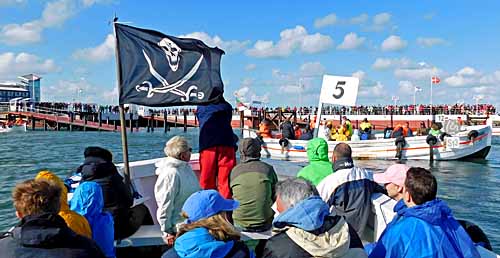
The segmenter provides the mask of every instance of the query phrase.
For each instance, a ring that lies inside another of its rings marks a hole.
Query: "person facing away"
[[[363,249],[362,243],[359,237],[353,228],[345,221],[343,217],[335,214],[330,214],[328,205],[320,198],[316,189],[309,181],[299,178],[293,178],[282,181],[277,184],[277,209],[280,215],[275,218],[273,222],[274,231],[277,233],[266,241],[259,245],[256,250],[258,257],[273,258],[330,257],[349,257],[358,258],[367,257]]]
[[[92,239],[94,239],[107,258],[115,257],[114,240],[114,224],[112,215],[108,212],[104,211],[104,203],[102,190],[100,185],[95,182],[82,182],[76,189],[70,201],[70,209],[85,217],[89,223],[92,230]]]
[[[176,258],[180,257],[191,258],[254,258],[254,254],[244,243],[240,241],[240,234],[228,220],[228,212],[232,211],[238,208],[240,202],[229,199],[225,199],[216,190],[203,190],[194,193],[187,199],[182,208],[182,216],[187,220],[180,227],[173,247],[163,254],[162,258]]]
[[[373,174],[365,169],[355,167],[352,158],[352,151],[349,145],[345,143],[340,143],[335,146],[333,154],[333,173],[323,179],[317,187],[320,195],[325,202],[329,205],[331,212],[335,211],[337,215],[345,216],[346,220],[356,231],[362,237],[371,209],[371,195],[375,192],[385,192],[383,188],[373,181]]]
[[[371,133],[372,127],[371,123],[369,122],[367,118],[366,119],[365,117],[360,125],[360,129],[362,132]]]
[[[56,175],[49,171],[40,171],[35,178],[37,180],[45,180],[50,181],[56,184],[61,188],[60,205],[60,209],[58,215],[63,218],[69,228],[78,234],[92,239],[92,232],[89,224],[86,218],[79,214],[69,209],[67,194],[67,189],[62,180]]]
[[[100,147],[90,146],[85,149],[84,154],[85,159],[83,164],[77,168],[77,173],[81,173],[82,178],[81,182],[96,182],[101,186],[104,200],[104,209],[112,214],[115,227],[115,239],[122,239],[131,235],[138,229],[148,211],[144,205],[138,205],[132,209],[130,208],[133,204],[133,196],[129,186],[124,183],[123,178],[119,173],[112,161],[112,153],[108,150]]]
[[[307,153],[309,164],[298,172],[297,177],[305,179],[309,181],[316,186],[327,176],[333,172],[332,164],[329,159],[328,154],[328,143],[324,139],[320,138],[314,138],[308,142],[307,149]]]
[[[61,188],[58,184],[42,179],[36,180],[32,179],[17,184],[12,192],[13,203],[16,211],[16,216],[20,219],[20,223],[10,231],[0,236],[0,243],[1,257],[8,258],[17,258],[21,257],[32,258],[65,258],[69,257],[76,258],[104,258],[105,256],[93,240],[75,233],[69,228],[64,220],[58,215],[60,207]]]
[[[198,180],[189,163],[191,156],[191,148],[185,138],[180,136],[176,136],[167,141],[164,151],[167,157],[156,163],[156,175],[158,176],[156,181],[154,191],[156,202],[158,207],[156,216],[162,232],[162,236],[166,244],[172,245],[177,231],[175,226],[184,220],[180,215],[182,206],[188,197],[193,193],[201,189]]]
[[[466,232],[453,217],[452,212],[445,202],[436,197],[437,191],[437,182],[434,176],[427,170],[423,168],[413,167],[407,171],[404,184],[403,199],[399,202],[403,201],[405,205],[396,205],[396,215],[393,219],[387,226],[369,256],[370,258],[383,257],[422,257],[445,258],[452,257],[457,258],[479,258],[480,256],[472,241]]]
[[[305,126],[307,127],[304,130],[304,131],[300,137],[299,140],[309,140],[313,138],[313,132],[309,126]]]
[[[232,116],[232,106],[222,98],[218,103],[202,106],[198,106],[196,115],[198,116],[200,130],[199,137],[199,145],[200,153],[199,157],[201,174],[200,175],[200,185],[202,189],[216,189],[226,198],[231,198],[230,188],[228,183],[229,175],[232,169],[236,164],[236,144],[238,137],[234,134],[231,126]]]
[[[289,120],[285,120],[280,126],[280,127],[282,131],[282,138],[286,138],[292,140],[296,139],[295,138],[295,134],[294,129],[292,124]]]
[[[240,164],[234,167],[230,176],[230,185],[233,198],[239,202],[240,206],[233,212],[232,217],[236,226],[240,228],[244,231],[259,232],[267,231],[271,228],[274,215],[274,211],[272,210],[272,206],[275,200],[275,186],[278,181],[278,178],[272,166],[260,160],[261,154],[261,146],[259,140],[252,138],[246,138],[241,141],[239,146],[240,158]]]

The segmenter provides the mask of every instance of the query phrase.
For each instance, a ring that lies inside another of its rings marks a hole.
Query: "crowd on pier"
[[[166,142],[164,149],[165,157],[155,164],[156,181],[153,195],[159,210],[151,215],[144,204],[133,206],[134,199],[140,195],[119,173],[113,162],[112,152],[100,147],[86,147],[83,162],[68,178],[62,179],[49,171],[41,171],[35,178],[18,183],[12,191],[12,199],[20,224],[0,236],[0,248],[3,257],[117,257],[113,241],[128,238],[142,225],[154,224],[153,216],[160,226],[162,238],[168,248],[162,257],[222,258],[285,257],[478,257],[477,245],[492,249],[486,238],[471,238],[469,234],[478,234],[478,228],[456,220],[446,202],[437,197],[438,185],[435,176],[427,169],[397,164],[385,168],[385,172],[376,174],[355,164],[350,146],[345,143],[337,144],[330,158],[327,143],[323,138],[313,138],[308,142],[307,151],[309,164],[298,172],[297,176],[280,181],[273,166],[261,160],[261,140],[252,138],[237,139],[230,124],[233,108],[223,100],[218,103],[198,107],[196,114],[200,123],[199,146],[200,176],[196,176],[190,165],[192,144],[183,136],[174,136]],[[372,193],[382,193],[397,201],[394,210],[396,214],[376,243],[363,244],[360,237],[364,235],[371,210],[371,197]],[[242,241],[242,232],[268,235],[267,239],[253,239]],[[241,159],[236,159],[236,151]]]
[[[475,105],[469,104],[448,104],[428,105],[419,104],[415,105],[370,105],[348,106],[324,106],[321,114],[326,115],[419,115],[441,114],[450,115],[484,115],[497,113],[496,106],[489,104],[479,104]],[[34,107],[50,110],[54,110],[62,112],[73,112],[96,113],[100,112],[109,113],[119,113],[119,106],[115,105],[104,105],[85,103],[53,102],[39,102],[34,104]],[[300,115],[313,115],[317,114],[317,107],[309,106],[304,106],[300,107],[294,106],[284,106],[282,107],[249,107],[252,111],[259,112],[295,112]],[[176,107],[174,108],[167,108],[157,109],[148,108],[147,110],[150,114],[161,115],[165,114],[170,115],[182,115],[185,113],[189,115],[196,115],[196,108],[192,107]],[[233,114],[237,115],[241,111],[237,108],[233,108]],[[22,103],[18,103],[19,109],[22,109]],[[129,106],[126,104],[125,109],[129,112]],[[131,110],[131,112],[137,112],[137,110]]]

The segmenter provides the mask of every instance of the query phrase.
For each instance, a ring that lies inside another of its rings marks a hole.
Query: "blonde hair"
[[[178,237],[187,232],[196,228],[205,227],[213,237],[220,241],[236,240],[240,240],[241,236],[240,234],[234,227],[226,218],[226,212],[220,212],[220,213],[204,219],[199,220],[195,222],[187,224],[182,224],[179,229],[177,236]],[[182,216],[187,219],[188,215],[184,212],[182,212]]]
[[[172,157],[178,159],[182,153],[189,151],[189,145],[187,141],[184,137],[180,136],[174,136],[174,137],[167,141],[164,150],[165,155],[169,157]]]
[[[35,215],[47,212],[54,213],[58,213],[60,208],[61,187],[57,183],[42,179],[35,180],[31,179],[17,184],[12,192],[13,203],[16,210],[24,216],[31,215]]]

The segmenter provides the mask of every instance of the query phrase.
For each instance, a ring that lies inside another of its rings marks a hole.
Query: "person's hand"
[[[173,246],[175,239],[175,235],[166,233],[162,237],[164,242],[169,246]]]

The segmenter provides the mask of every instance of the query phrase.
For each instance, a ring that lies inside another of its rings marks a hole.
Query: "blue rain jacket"
[[[313,231],[323,226],[325,218],[330,214],[328,205],[318,196],[312,196],[307,199],[300,202],[291,208],[282,213],[274,219],[273,226],[277,228],[283,228],[287,226],[291,226],[302,229],[306,231]]]
[[[234,134],[231,126],[232,116],[232,106],[224,100],[217,104],[212,104],[204,106],[198,106],[196,114],[198,118],[200,131],[199,136],[199,151],[201,151],[216,146],[222,146],[237,147],[236,144],[238,137]]]
[[[205,228],[197,228],[185,233],[181,236],[175,241],[174,248],[177,253],[180,257],[193,258],[207,257],[208,258],[218,258],[225,257],[229,253],[233,246],[234,242],[232,241],[225,242],[216,240],[213,236],[209,234],[208,230]]]
[[[467,258],[475,257],[479,258],[480,256],[472,241],[466,232],[454,218],[450,209],[445,202],[439,199],[435,199],[426,203],[409,208],[399,203],[395,206],[396,216],[387,226],[373,250],[369,256],[370,258],[381,257],[394,258],[398,257]]]
[[[104,202],[101,186],[94,182],[90,181],[81,183],[76,189],[70,202],[70,209],[85,217],[88,221],[92,230],[92,237],[101,249],[106,257],[115,257],[114,240],[114,224],[112,215],[108,212],[103,212]]]

